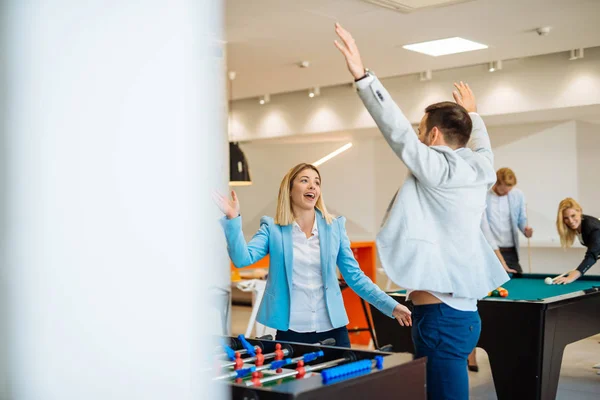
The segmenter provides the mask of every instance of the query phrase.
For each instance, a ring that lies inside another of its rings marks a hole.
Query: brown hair
[[[497,184],[503,184],[509,187],[511,187],[517,184],[517,180],[516,176],[513,171],[509,168],[502,168],[497,171],[496,176],[497,174]]]
[[[581,214],[582,210],[581,206],[572,198],[564,198],[559,204],[557,217],[556,224],[561,243],[561,247],[566,248],[571,247],[574,241],[575,235],[576,237],[576,232],[567,226],[564,221],[563,212],[569,208],[573,208]]]
[[[424,110],[427,115],[426,124],[426,132],[430,132],[433,127],[437,127],[442,133],[446,142],[451,145],[455,145],[463,148],[469,141],[472,129],[472,121],[468,113],[464,107],[453,102],[441,102],[430,105]]]
[[[293,183],[297,176],[303,171],[307,169],[310,169],[316,172],[321,180],[321,176],[319,170],[311,164],[301,163],[290,169],[281,181],[279,192],[275,219],[274,222],[281,226],[293,224],[295,219],[293,213],[292,205],[290,197]],[[333,217],[326,209],[322,193],[316,203],[315,208],[322,212],[321,213],[329,225],[332,221]]]

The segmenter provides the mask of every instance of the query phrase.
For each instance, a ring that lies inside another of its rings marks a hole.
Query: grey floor
[[[558,390],[557,399],[562,400],[600,400],[600,377],[592,367],[595,363],[600,363],[600,334],[569,345],[565,351],[562,364]],[[469,372],[471,399],[482,400],[492,400],[497,398],[495,392],[487,355],[483,350],[478,349],[479,372]],[[232,334],[236,335],[245,332],[251,311],[251,307],[241,306],[232,306]],[[406,354],[407,361],[412,359],[411,355]]]

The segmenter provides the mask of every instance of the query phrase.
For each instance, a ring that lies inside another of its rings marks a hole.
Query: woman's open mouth
[[[308,192],[304,194],[304,197],[311,201],[315,201],[316,199],[316,194],[311,192]]]

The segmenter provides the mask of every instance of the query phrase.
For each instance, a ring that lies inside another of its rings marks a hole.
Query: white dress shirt
[[[492,191],[490,199],[488,212],[490,229],[498,247],[505,248],[515,247],[512,226],[508,196],[499,196]]]
[[[333,329],[326,306],[321,264],[320,253],[320,244],[316,219],[312,231],[312,236],[308,238],[295,221],[292,229],[293,255],[292,292],[290,308],[290,320],[289,329],[298,332],[325,332]]]

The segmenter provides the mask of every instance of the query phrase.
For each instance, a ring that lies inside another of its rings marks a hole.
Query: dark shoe
[[[469,371],[478,372],[479,370],[478,365],[468,365],[468,369]]]

